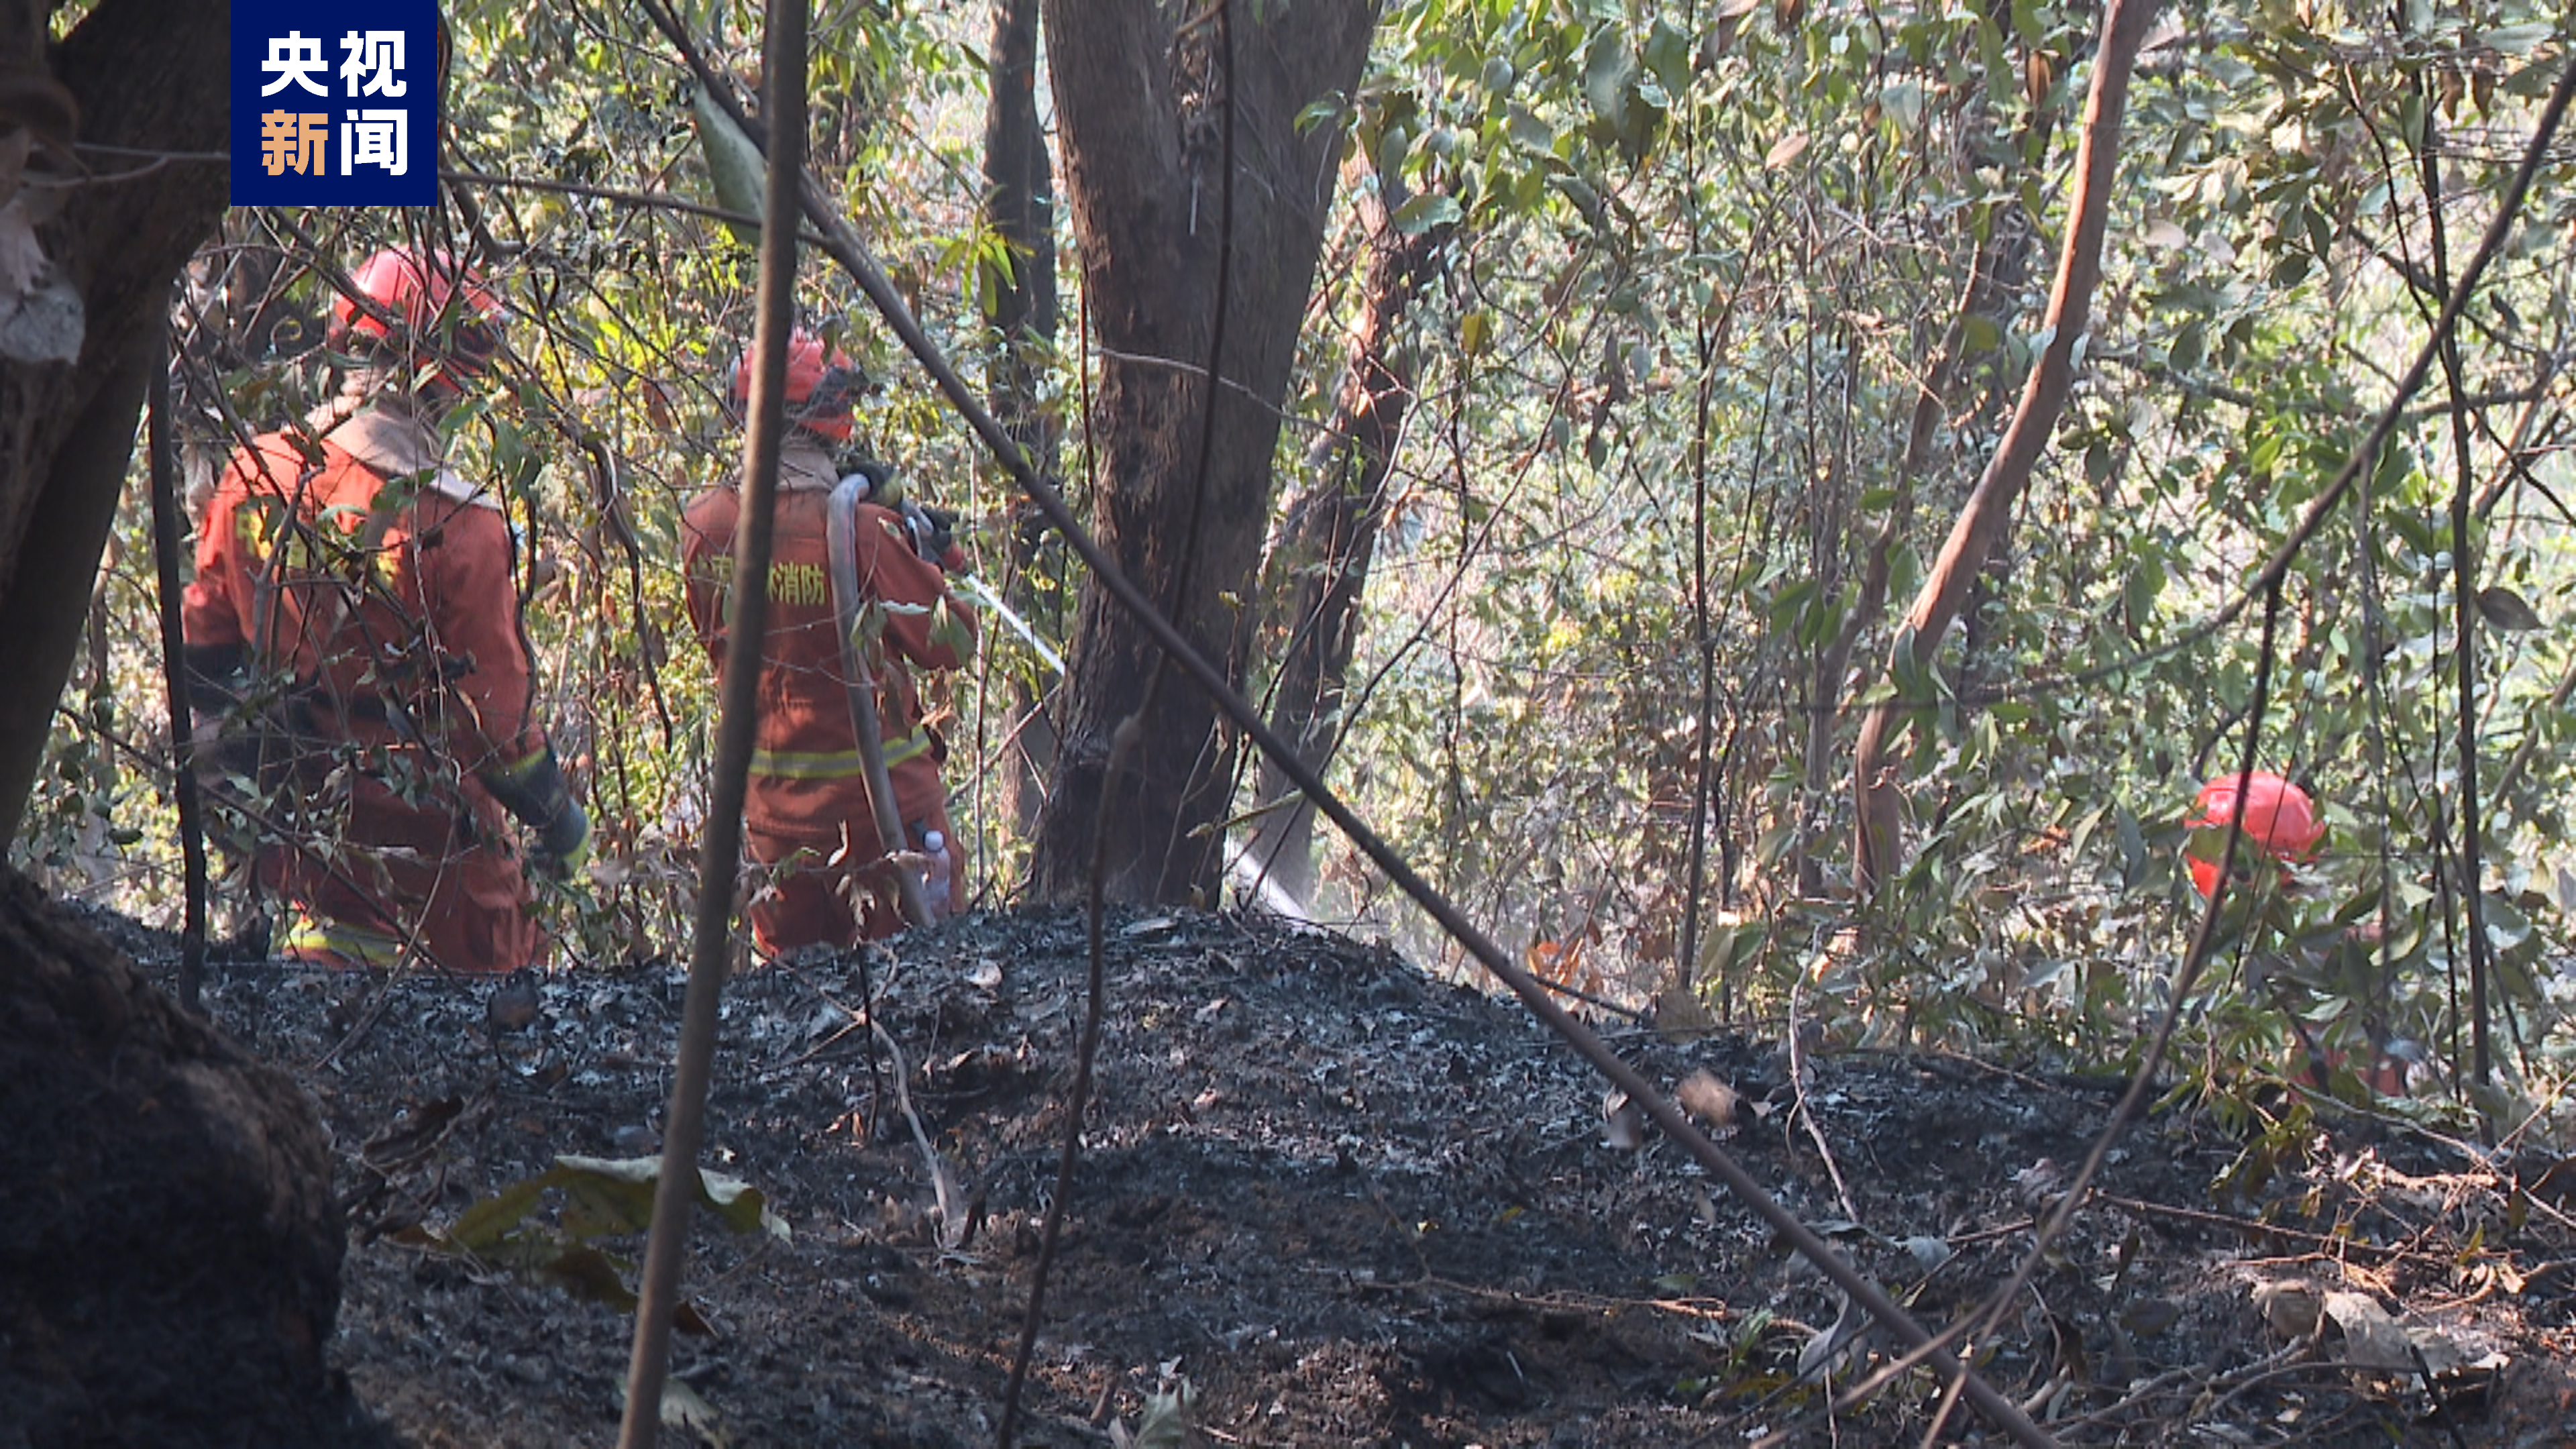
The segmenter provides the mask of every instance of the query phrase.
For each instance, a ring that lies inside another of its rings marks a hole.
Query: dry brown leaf
[[[1625,1093],[1615,1089],[1606,1095],[1603,1104],[1605,1123],[1605,1144],[1616,1151],[1635,1151],[1643,1146],[1643,1112]]]
[[[2285,1341],[2310,1337],[2317,1332],[2322,1311],[2321,1297],[2312,1285],[2298,1280],[2270,1280],[2254,1284],[2252,1298],[2274,1334]]]
[[[1711,1127],[1731,1131],[1737,1124],[1737,1114],[1741,1098],[1737,1091],[1704,1069],[1694,1072],[1676,1088],[1675,1098],[1684,1110]]]
[[[2014,1175],[2012,1179],[2018,1199],[2026,1206],[2037,1208],[2060,1193],[2067,1179],[2066,1170],[2051,1158],[2042,1157]]]
[[[2401,1325],[2369,1295],[2347,1291],[2330,1291],[2323,1295],[2322,1310],[2341,1330],[2345,1338],[2344,1360],[2356,1367],[2407,1372],[2415,1367],[2414,1349]]]

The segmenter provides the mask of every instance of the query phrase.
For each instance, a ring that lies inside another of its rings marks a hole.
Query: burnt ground
[[[1918,1375],[1839,1415],[1795,1372],[1838,1310],[1833,1292],[1667,1140],[1607,1146],[1601,1084],[1516,1005],[1431,979],[1388,952],[1249,916],[1118,916],[1109,925],[1106,1039],[1017,1441],[1049,1447],[1125,1443],[1154,1391],[1193,1386],[1193,1444],[1483,1446],[1922,1443],[1938,1387]],[[685,1287],[712,1333],[677,1338],[674,1370],[717,1417],[665,1443],[948,1446],[992,1443],[1052,1189],[1085,975],[1079,916],[976,916],[870,955],[739,975],[729,987],[706,1161],[763,1192],[793,1237],[725,1235],[702,1213]],[[2576,1441],[2567,1352],[2576,1341],[2576,1234],[2535,1144],[2519,1158],[2525,1193],[2458,1143],[2344,1114],[2240,1198],[2213,1187],[2247,1149],[2199,1113],[2169,1110],[2125,1132],[2091,1207],[1981,1348],[1985,1372],[2068,1443],[2560,1445]],[[614,1440],[629,1316],[502,1266],[421,1246],[476,1202],[570,1154],[620,1159],[655,1149],[685,982],[676,967],[561,970],[539,978],[525,1025],[488,983],[327,975],[268,963],[217,963],[207,994],[216,1021],[309,1090],[329,1131],[352,1236],[332,1361],[374,1413],[413,1446],[558,1446]],[[1742,1093],[1728,1150],[1929,1323],[1968,1314],[2030,1248],[2032,1218],[2108,1117],[2119,1084],[1940,1058],[1816,1054],[1801,1093],[1774,1042],[1723,1035],[1685,1043],[1614,1030],[1628,1058],[1667,1086],[1703,1070]],[[928,1161],[891,1091],[898,1069],[853,1015],[873,993],[923,1132],[954,1176],[965,1240],[943,1246]],[[92,917],[165,985],[175,968],[168,938]],[[2004,1442],[1964,1413],[1947,1442]],[[1877,1337],[1842,1365],[1884,1362]]]

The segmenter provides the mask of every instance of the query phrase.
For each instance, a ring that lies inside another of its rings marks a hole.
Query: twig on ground
[[[310,1064],[309,1070],[317,1072],[332,1068],[339,1057],[362,1041],[381,1020],[392,1000],[396,988],[415,970],[413,955],[408,940],[398,962],[376,986],[373,996],[358,1018],[335,1044]]]
[[[2337,1258],[2356,1253],[2383,1262],[2423,1256],[2437,1256],[2419,1248],[2373,1244],[2356,1239],[2312,1232],[2213,1211],[2164,1204],[2095,1191],[2092,1199],[2101,1205],[2118,1208],[2140,1217],[2158,1217],[2233,1230],[2249,1238],[2295,1239],[2318,1246],[2317,1256]]]
[[[2105,1422],[2188,1383],[2203,1396],[2237,1378],[2252,1378],[2267,1374],[2303,1354],[2308,1345],[2304,1340],[2287,1345],[2229,1375],[2206,1375],[2192,1367],[2178,1368],[2131,1387],[2125,1395],[2109,1404],[2057,1422],[2054,1427],[2062,1435],[2077,1429]]]
[[[2315,1347],[2326,1321],[2321,1314],[2319,1331],[2315,1334],[2304,1336],[2236,1374],[2213,1380],[2211,1386],[2228,1385],[2226,1391],[2203,1408],[2184,1417],[2190,1422],[2204,1422],[2212,1419],[2242,1396],[2263,1384],[2312,1370],[2331,1370],[2333,1366],[2307,1361],[2307,1356]]]
[[[1793,983],[1789,999],[1785,1040],[1793,1098],[1792,1113],[1804,1126],[1818,1151],[1847,1219],[1856,1223],[1862,1220],[1827,1140],[1809,1104],[1806,1088],[1810,1073],[1800,1039],[1800,983]]]
[[[1348,1286],[1352,1292],[1406,1293],[1421,1290],[1437,1290],[1469,1298],[1539,1310],[1560,1309],[1593,1314],[1631,1308],[1650,1310],[1682,1318],[1713,1322],[1729,1322],[1739,1317],[1723,1299],[1707,1297],[1634,1298],[1570,1292],[1528,1293],[1482,1285],[1426,1273],[1401,1281],[1354,1281]]]
[[[932,1179],[938,1220],[937,1237],[941,1250],[955,1252],[964,1241],[965,1219],[954,1178],[923,1126],[911,1102],[907,1087],[908,1065],[897,1043],[882,1027],[870,1019],[867,1026],[892,1059],[891,1078],[895,1103],[906,1121]]]

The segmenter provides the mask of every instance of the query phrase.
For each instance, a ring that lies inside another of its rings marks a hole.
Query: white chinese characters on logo
[[[351,110],[341,128],[340,175],[349,176],[353,167],[380,167],[390,176],[403,176],[407,169],[407,112],[399,108]]]
[[[340,44],[347,58],[338,70],[351,99],[374,94],[398,99],[406,94],[406,84],[400,74],[404,65],[404,32],[375,30],[362,32],[351,30],[344,35]]]
[[[329,96],[327,86],[314,80],[315,75],[328,75],[329,67],[322,54],[320,37],[304,37],[299,31],[291,31],[281,38],[272,36],[262,70],[278,77],[262,88],[261,96],[275,95],[291,85],[299,86],[317,96]]]

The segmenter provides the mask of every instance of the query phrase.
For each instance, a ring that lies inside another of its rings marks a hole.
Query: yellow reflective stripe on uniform
[[[775,751],[755,748],[748,766],[751,774],[776,779],[815,780],[857,778],[865,773],[858,752],[805,752]]]
[[[926,753],[931,749],[931,740],[926,730],[917,730],[910,735],[899,740],[887,742],[884,749],[884,762],[889,769]]]
[[[864,766],[858,751],[800,752],[754,749],[750,762],[750,774],[776,779],[805,780],[856,779],[864,776]],[[910,735],[885,743],[884,762],[889,769],[927,753],[932,746],[927,730],[915,730]]]
[[[329,952],[352,966],[391,968],[399,960],[402,942],[393,936],[337,922],[327,922],[299,912],[288,924],[280,944],[282,953]]]
[[[542,747],[517,761],[503,764],[485,773],[486,781],[516,782],[533,773],[549,754],[548,748]]]

